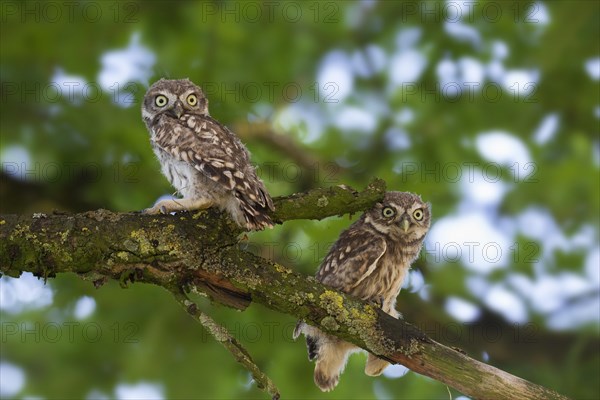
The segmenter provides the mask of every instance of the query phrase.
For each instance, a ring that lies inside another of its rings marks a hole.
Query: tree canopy
[[[141,99],[149,83],[162,77],[188,77],[206,90],[211,115],[231,128],[247,144],[260,175],[273,197],[320,187],[345,185],[361,190],[375,177],[385,180],[388,189],[416,192],[432,204],[433,224],[421,257],[416,261],[397,304],[405,319],[442,344],[459,348],[475,358],[573,398],[596,398],[600,391],[595,382],[600,371],[599,330],[600,104],[600,8],[597,2],[418,2],[414,1],[296,2],[129,1],[125,2],[4,2],[0,3],[1,157],[0,214],[25,214],[104,209],[115,211],[142,210],[173,190],[159,172],[140,113]],[[116,282],[108,282],[100,288],[65,273],[45,282],[26,275],[0,278],[0,393],[2,397],[85,398],[141,397],[186,398],[254,398],[264,396],[250,380],[250,375],[161,288],[135,282],[125,290]],[[202,310],[227,328],[246,347],[262,370],[291,398],[323,398],[312,382],[313,365],[306,360],[305,346],[290,339],[296,320],[252,303],[243,313],[199,298]],[[248,234],[244,249],[311,276],[337,236],[358,214],[351,217],[288,221],[272,230]],[[380,378],[363,375],[364,356],[354,355],[331,398],[437,398],[449,396],[446,386],[395,365]]]

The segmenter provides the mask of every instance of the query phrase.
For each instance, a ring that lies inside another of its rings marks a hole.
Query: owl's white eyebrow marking
[[[188,96],[196,91],[195,89],[191,88],[184,92],[178,97],[181,99],[187,99]]]

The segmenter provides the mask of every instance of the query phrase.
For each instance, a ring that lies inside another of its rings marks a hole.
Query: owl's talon
[[[369,303],[374,307],[378,308],[383,309],[385,299],[382,295],[378,296],[369,300]]]
[[[155,207],[150,207],[152,208],[147,208],[142,210],[142,214],[151,215],[153,215],[158,214],[157,209],[156,211]]]
[[[144,209],[142,212],[144,214],[151,215],[168,214],[169,212],[167,207],[163,204],[159,203],[152,207]]]

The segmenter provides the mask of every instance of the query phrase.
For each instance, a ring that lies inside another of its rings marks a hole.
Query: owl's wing
[[[370,232],[363,230],[354,230],[350,229],[342,233],[324,260],[316,276],[318,280],[327,285],[347,292],[358,285],[374,271],[380,258],[385,254],[387,247],[386,243],[382,238],[375,236]]]
[[[248,151],[238,138],[227,128],[209,116],[187,115],[178,120],[170,119],[165,116],[159,118],[154,128],[154,142],[163,150],[180,160],[191,164],[197,170],[226,189],[233,191],[235,196],[265,208],[274,209],[272,201],[263,184],[257,176],[253,166],[251,165]]]

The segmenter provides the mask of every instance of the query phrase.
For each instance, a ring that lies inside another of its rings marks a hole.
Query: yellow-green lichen
[[[53,243],[43,242],[40,247],[48,254],[52,254],[52,255],[60,257],[60,261],[66,263],[72,262],[73,260],[71,253],[58,246]],[[37,243],[38,245],[41,243]]]
[[[404,349],[404,354],[408,355],[406,356],[411,356],[422,351],[423,347],[416,339],[412,338],[409,345],[408,349]]]
[[[279,264],[275,264],[274,266],[276,271],[280,273],[291,274],[292,272],[293,271]]]
[[[329,202],[327,197],[325,196],[323,196],[317,199],[317,206],[322,208],[327,206]]]
[[[330,316],[325,316],[321,321],[321,326],[325,328],[330,331],[336,331],[339,329],[339,325],[334,318]]]
[[[123,247],[127,250],[131,252],[137,252],[139,248],[140,247],[139,242],[129,239],[125,239],[123,242]]]
[[[384,334],[377,327],[377,314],[375,310],[372,306],[350,307],[347,310],[344,306],[343,298],[340,294],[326,289],[319,297],[322,307],[326,309],[329,315],[324,317],[320,322],[321,326],[332,331],[338,330],[340,325],[346,326],[350,334],[360,337],[365,344],[367,348],[376,354],[390,354],[394,352],[394,343],[390,340],[385,338]]]
[[[370,305],[362,307],[362,310],[352,310],[352,321],[349,327],[349,331],[359,335],[366,345],[371,350],[376,354],[389,354],[393,353],[397,350],[393,341],[385,336],[383,332],[378,328],[377,321],[378,317],[375,308]]]
[[[13,230],[9,238],[11,241],[16,239],[23,238],[27,239],[34,238],[35,238],[35,235],[32,235],[28,232],[30,232],[29,226],[25,225],[17,224]]]
[[[131,232],[130,235],[131,238],[136,241],[139,247],[139,251],[141,255],[147,255],[152,253],[154,248],[151,243],[145,230],[143,229],[139,229]]]
[[[295,304],[299,306],[301,306],[305,304],[310,298],[311,302],[314,298],[315,297],[311,294],[313,293],[297,292],[293,292],[289,297],[290,301]]]
[[[193,214],[192,217],[193,219],[197,219],[201,217],[205,214],[205,211],[201,210],[202,211],[199,211]]]
[[[59,243],[48,239],[44,234],[43,229],[40,235],[31,232],[29,225],[25,225],[17,224],[17,225],[9,237],[10,240],[25,240],[34,248],[40,249],[43,251],[34,256],[39,258],[38,262],[43,265],[47,265],[50,259],[65,263],[69,263],[73,261],[73,258],[71,253],[67,247],[63,245],[63,242]],[[59,237],[62,237],[59,232]]]
[[[175,229],[175,225],[171,224],[169,224],[164,228],[164,232],[168,233],[172,233]]]
[[[357,333],[359,334],[365,330],[371,329],[375,324],[377,316],[373,310],[365,307],[362,311],[356,308],[351,308],[349,311],[350,316],[349,319],[349,331],[352,333]]]
[[[69,229],[64,231],[58,233],[59,237],[60,235],[60,240],[61,244],[65,244],[66,243],[70,233]]]
[[[323,308],[325,308],[329,314],[335,315],[337,320],[344,324],[348,321],[349,315],[348,311],[344,307],[343,297],[337,293],[331,290],[327,290],[319,296],[319,298],[322,304]]]

